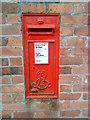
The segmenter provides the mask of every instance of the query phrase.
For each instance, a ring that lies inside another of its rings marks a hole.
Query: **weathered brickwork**
[[[24,2],[24,0],[18,1],[20,0],[12,0],[14,1],[8,0],[9,2],[6,1],[2,3],[2,14],[0,14],[0,26],[2,23],[2,37],[0,36],[0,40],[2,39],[2,44],[0,44],[0,52],[2,49],[2,56],[0,59],[2,61],[2,65],[0,67],[2,66],[2,100],[0,95],[0,102],[2,102],[2,117],[5,118],[61,118],[72,117],[83,118],[88,117],[88,61],[88,7],[88,3],[70,3],[64,2],[66,3],[61,3],[57,0],[58,3],[54,3],[53,0],[52,1],[52,3],[48,2],[38,3],[37,2],[33,3]],[[55,14],[56,13],[60,14],[60,48],[59,57],[60,55],[59,64],[59,98],[57,99],[25,99],[25,84],[24,80],[23,51],[22,27],[22,17],[21,19],[22,12],[25,13],[51,13]],[[0,115],[1,117],[1,112]]]

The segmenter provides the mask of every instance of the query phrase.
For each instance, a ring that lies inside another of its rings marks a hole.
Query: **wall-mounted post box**
[[[23,36],[23,44],[24,62],[24,66],[25,84],[25,97],[28,98],[57,98],[58,96],[58,85],[59,67],[59,35],[60,17],[59,15],[47,14],[22,14],[22,18]]]

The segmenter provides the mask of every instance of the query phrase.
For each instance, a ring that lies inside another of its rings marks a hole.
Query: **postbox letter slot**
[[[51,28],[30,28],[30,32],[52,32],[54,30]]]
[[[53,34],[53,29],[51,28],[30,28],[29,30],[29,34]]]
[[[46,24],[44,25],[29,25],[27,26],[28,30],[29,35],[30,34],[35,34],[33,35],[38,34],[53,34],[54,33],[55,25],[49,24],[48,25]]]

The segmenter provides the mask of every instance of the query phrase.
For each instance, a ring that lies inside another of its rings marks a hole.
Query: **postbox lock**
[[[43,24],[44,23],[43,18],[38,18],[37,20],[39,24]]]
[[[35,70],[35,67],[33,65],[33,70]]]

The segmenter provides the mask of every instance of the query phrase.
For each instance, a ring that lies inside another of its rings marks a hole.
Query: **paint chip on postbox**
[[[34,48],[35,60],[35,64],[48,64],[48,42],[35,42],[34,44]]]

